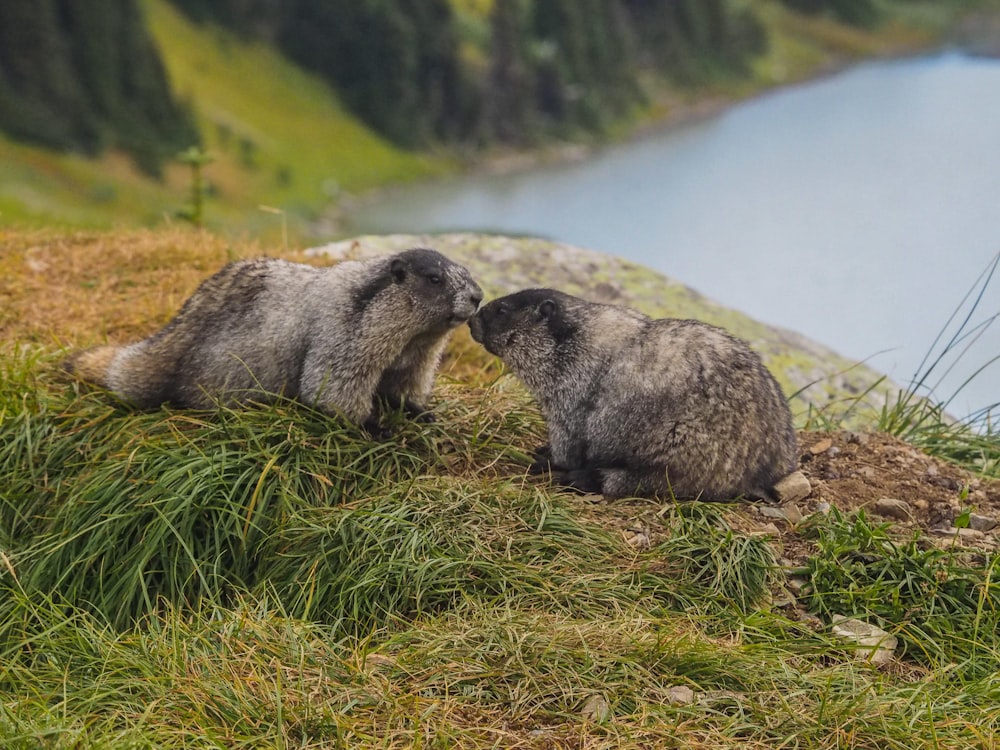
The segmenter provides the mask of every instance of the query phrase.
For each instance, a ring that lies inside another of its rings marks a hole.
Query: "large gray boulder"
[[[329,243],[306,251],[310,255],[323,255],[338,259],[360,259],[417,246],[430,246],[469,268],[486,293],[488,299],[526,288],[543,286],[551,287],[595,301],[631,306],[653,317],[693,318],[723,327],[749,342],[774,373],[788,396],[793,396],[793,411],[801,425],[812,408],[836,419],[850,409],[849,424],[863,422],[899,389],[878,373],[792,330],[767,325],[714,301],[679,282],[643,266],[611,255],[538,238],[462,233],[434,235],[368,235]]]

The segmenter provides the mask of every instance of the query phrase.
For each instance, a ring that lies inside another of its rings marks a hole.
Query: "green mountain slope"
[[[305,73],[265,45],[246,43],[233,34],[188,21],[163,0],[148,0],[142,4],[175,92],[193,111],[207,151],[215,158],[205,169],[208,188],[206,222],[219,227],[261,231],[281,225],[273,215],[257,209],[262,204],[302,217],[317,211],[340,191],[360,191],[383,184],[443,173],[449,167],[446,158],[404,152],[373,134],[340,106],[332,91],[315,77]],[[89,226],[148,223],[172,216],[187,202],[190,179],[187,168],[178,163],[167,165],[162,183],[142,177],[121,154],[111,153],[95,159],[40,150],[0,138],[0,221]]]

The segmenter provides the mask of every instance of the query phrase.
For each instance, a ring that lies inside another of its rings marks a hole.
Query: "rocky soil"
[[[830,513],[833,507],[846,514],[862,508],[874,522],[890,523],[890,534],[909,540],[918,532],[925,544],[966,547],[986,551],[1000,549],[1000,481],[982,478],[945,461],[927,455],[912,446],[887,434],[868,432],[803,432],[799,433],[800,449],[799,471],[808,481],[808,495],[777,504],[749,503],[735,506],[727,516],[731,525],[746,533],[763,534],[773,539],[781,564],[789,568],[801,567],[814,551],[813,543],[803,532],[805,518],[816,513]],[[637,500],[603,510],[614,517],[623,535],[641,545],[654,544],[670,530],[655,521],[656,511]],[[581,502],[601,503],[599,496],[589,496]],[[956,524],[962,525],[967,511],[968,524],[961,529]]]

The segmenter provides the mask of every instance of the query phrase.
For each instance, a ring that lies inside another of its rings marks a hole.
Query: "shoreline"
[[[344,238],[350,234],[350,216],[360,207],[377,201],[396,190],[461,178],[514,174],[540,168],[584,161],[603,149],[635,142],[651,136],[713,118],[744,102],[799,85],[806,85],[839,74],[855,66],[878,61],[899,60],[936,54],[955,48],[973,56],[1000,57],[1000,8],[974,10],[942,31],[909,29],[910,35],[902,38],[890,36],[890,31],[871,32],[866,45],[870,52],[842,47],[816,45],[816,51],[821,58],[811,66],[797,69],[780,80],[757,73],[744,82],[734,80],[713,88],[687,90],[670,85],[657,96],[652,97],[645,114],[622,126],[614,135],[580,141],[551,141],[534,148],[497,147],[480,152],[443,151],[459,165],[453,173],[407,182],[384,185],[356,194],[346,194],[322,209],[315,219],[306,222],[306,235],[316,239]],[[877,46],[875,39],[882,39],[884,46]]]

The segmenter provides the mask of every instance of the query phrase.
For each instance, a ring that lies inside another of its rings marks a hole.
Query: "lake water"
[[[354,232],[429,232],[479,230],[538,235],[618,255],[662,271],[719,302],[765,322],[791,328],[892,376],[898,383],[910,383],[938,333],[1000,249],[1000,62],[955,54],[864,64],[832,77],[770,93],[731,108],[719,116],[602,150],[587,160],[504,175],[463,177],[393,191],[360,211],[351,219]],[[961,357],[948,357],[953,367],[934,391],[939,398],[951,397],[968,376],[1000,352],[999,322],[986,329]],[[949,410],[960,416],[1000,401],[1000,364],[991,365],[954,398]],[[1000,271],[965,330],[1000,313]],[[971,306],[967,303],[949,330],[953,334]],[[935,383],[948,366],[940,364],[929,382]]]

